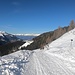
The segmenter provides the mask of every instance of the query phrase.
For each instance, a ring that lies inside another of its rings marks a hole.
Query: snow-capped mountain
[[[4,56],[0,58],[0,75],[75,75],[75,29],[72,30],[66,33],[56,40],[51,43],[50,43],[45,46],[44,45],[44,49],[39,49],[31,51],[29,50],[21,50],[17,52],[13,53],[9,55]]]
[[[13,42],[18,40],[19,39],[15,36],[6,32],[2,31],[0,31],[0,45],[8,42]]]

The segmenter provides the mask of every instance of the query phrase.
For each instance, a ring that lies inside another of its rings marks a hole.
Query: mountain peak
[[[4,31],[0,31],[0,34],[4,34],[7,35],[8,33]]]
[[[15,36],[4,31],[0,31],[0,45],[3,45],[4,44],[9,42],[13,42],[18,40],[19,39]],[[6,43],[4,43],[4,42],[5,42]],[[1,44],[1,43],[2,43],[2,44]]]

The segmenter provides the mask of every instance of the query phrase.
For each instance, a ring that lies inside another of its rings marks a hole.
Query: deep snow
[[[74,29],[70,31],[59,38],[51,43],[45,46],[43,50],[42,49],[38,49],[33,51],[25,50],[23,51],[21,50],[17,52],[1,57],[0,58],[0,75],[75,75],[75,29]]]

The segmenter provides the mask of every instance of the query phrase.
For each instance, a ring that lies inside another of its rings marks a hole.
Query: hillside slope
[[[74,29],[70,31],[65,34],[56,40],[49,44],[45,46],[44,45],[44,50],[40,49],[42,50],[38,49],[33,51],[24,50],[23,52],[22,50],[11,54],[0,58],[0,75],[75,75],[75,29]]]
[[[13,35],[3,31],[0,31],[0,56],[6,55],[10,53],[14,52],[18,50],[18,46],[19,47],[25,43],[26,42],[24,42],[20,39]]]
[[[69,26],[65,27],[58,27],[56,30],[44,33],[32,39],[35,41],[30,45],[23,49],[31,50],[34,50],[39,48],[43,48],[46,44],[50,43],[55,40],[57,39],[67,32],[75,28],[75,24],[73,20],[72,20]]]

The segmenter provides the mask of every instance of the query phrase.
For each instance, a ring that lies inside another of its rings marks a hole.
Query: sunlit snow
[[[0,58],[0,75],[75,75],[75,29],[74,29],[70,31],[59,38],[51,43],[45,46],[44,49],[38,49],[33,51],[25,50],[21,50],[17,52],[1,57]]]

